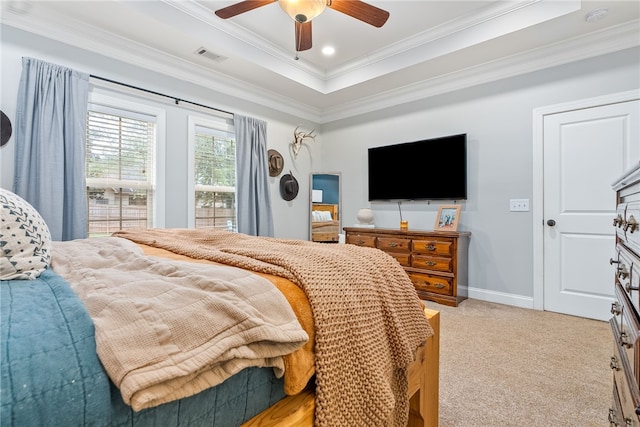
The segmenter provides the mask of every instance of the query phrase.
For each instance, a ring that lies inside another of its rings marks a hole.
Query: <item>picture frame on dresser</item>
[[[438,209],[434,230],[439,231],[457,231],[461,210],[461,205],[440,205]]]

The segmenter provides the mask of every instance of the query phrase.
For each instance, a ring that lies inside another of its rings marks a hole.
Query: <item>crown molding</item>
[[[96,27],[75,21],[60,19],[50,15],[48,20],[44,21],[37,19],[28,14],[19,15],[4,13],[0,18],[0,23],[28,32],[133,65],[188,82],[234,97],[315,122],[322,112],[318,109],[229,76],[133,41]],[[100,70],[81,70],[81,71],[102,76]]]
[[[389,91],[380,93],[335,107],[324,109],[319,122],[326,123],[376,111],[467,88],[574,62],[640,46],[640,20],[635,20],[624,24],[579,37],[496,60]]]
[[[0,23],[29,32],[117,60],[201,86],[226,95],[256,104],[317,123],[326,123],[367,113],[473,86],[627,49],[640,46],[640,21],[636,20],[587,35],[483,64],[407,86],[366,97],[334,107],[319,109],[279,94],[228,76],[175,56],[168,54],[106,31],[78,22],[63,19],[50,14],[46,20],[36,19],[30,14],[19,14],[3,13],[0,17]],[[89,73],[100,74],[100,70],[82,70]],[[227,105],[219,107],[229,109]]]

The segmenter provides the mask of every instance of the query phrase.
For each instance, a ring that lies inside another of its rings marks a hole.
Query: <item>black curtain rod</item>
[[[90,75],[90,77],[96,79],[123,86],[133,89],[152,94],[159,96],[168,98],[173,99],[176,105],[177,105],[181,102],[187,103],[192,105],[217,111],[223,113],[228,114],[233,116],[234,113],[213,107],[190,101],[179,98],[169,95],[138,87],[125,83],[102,77],[94,75]]]

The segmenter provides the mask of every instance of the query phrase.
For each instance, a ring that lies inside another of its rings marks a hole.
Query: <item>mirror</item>
[[[341,189],[340,185],[341,177],[340,173],[312,173],[310,180],[310,240],[315,242],[338,243],[341,230]]]

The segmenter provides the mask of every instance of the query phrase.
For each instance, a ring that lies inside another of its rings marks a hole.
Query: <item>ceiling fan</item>
[[[295,22],[295,41],[296,51],[303,51],[312,48],[312,20],[323,12],[327,7],[379,28],[383,26],[389,17],[389,12],[381,9],[359,0],[246,0],[215,11],[216,15],[224,20],[272,3],[278,2],[282,8]]]

